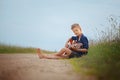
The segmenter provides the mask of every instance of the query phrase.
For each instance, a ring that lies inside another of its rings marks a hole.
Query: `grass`
[[[4,54],[7,53],[11,54],[16,53],[36,53],[36,48],[30,47],[26,47],[16,46],[12,45],[0,44],[0,54]],[[42,50],[43,53],[55,53],[52,51]]]
[[[114,25],[114,27],[110,26],[112,27],[111,30],[110,30],[102,35],[102,38],[98,39],[101,41],[99,41],[93,45],[90,45],[89,51],[88,55],[84,56],[83,56],[80,58],[76,58],[70,59],[70,62],[73,66],[76,72],[81,73],[85,75],[92,75],[96,76],[98,80],[120,80],[120,25],[116,25],[118,24]],[[113,23],[111,24],[117,23],[113,20],[115,19],[111,19]],[[116,32],[111,32],[111,31],[115,31]],[[108,35],[105,35],[106,34]]]
[[[89,52],[87,56],[84,56],[80,58],[75,58],[70,60],[71,64],[75,67],[74,68],[77,72],[84,73],[86,75],[93,75],[97,76],[99,80],[119,80],[120,78],[119,73],[120,75],[120,55],[119,57],[120,51],[120,42],[113,42],[109,43],[101,43],[94,46],[91,46],[89,50]]]

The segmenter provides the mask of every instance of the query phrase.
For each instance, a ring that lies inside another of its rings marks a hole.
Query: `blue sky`
[[[97,37],[96,27],[99,30],[103,30],[105,26],[101,26],[101,24],[105,25],[107,22],[107,17],[111,15],[113,15],[120,16],[120,0],[0,0],[0,42],[3,43],[14,45],[18,45],[27,47],[28,46],[35,47],[39,47],[43,49],[50,50],[58,50],[63,47],[66,40],[73,35],[74,35],[70,29],[72,24],[74,23],[78,23],[81,25],[83,32],[88,38],[89,39],[96,39]]]

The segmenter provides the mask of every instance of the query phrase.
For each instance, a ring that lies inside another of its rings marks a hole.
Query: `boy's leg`
[[[63,48],[57,53],[53,55],[57,56],[60,56],[65,53],[65,48]]]
[[[63,48],[56,54],[54,55],[59,56],[69,56],[70,55],[72,51],[68,48]]]
[[[42,54],[40,49],[37,49],[37,51],[39,58],[54,59],[67,58],[68,58],[71,53],[71,49],[70,51],[68,48],[64,48],[62,49],[56,54],[52,54],[48,55],[46,54]],[[62,54],[67,53],[64,55]]]
[[[62,56],[57,56],[53,54],[42,54],[41,50],[39,49],[37,49],[37,53],[40,59],[44,59],[42,58],[47,59],[56,59],[67,58]]]
[[[70,55],[72,51],[68,48],[63,48],[57,53],[52,55],[56,56],[54,57],[63,58],[69,58],[69,54]]]

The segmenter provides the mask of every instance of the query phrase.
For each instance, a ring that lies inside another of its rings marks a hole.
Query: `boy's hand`
[[[69,43],[72,44],[72,40],[73,41],[70,37],[66,43],[65,42],[65,47],[68,48],[69,46],[68,42]]]
[[[76,45],[71,45],[71,49],[76,51],[78,49],[74,46]]]

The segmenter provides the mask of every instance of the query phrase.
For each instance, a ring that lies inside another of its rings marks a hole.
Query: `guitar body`
[[[72,40],[69,40],[68,44],[68,48],[71,49],[71,47],[74,47],[78,49],[82,48],[83,44],[82,43],[78,43],[74,40],[70,39]]]

